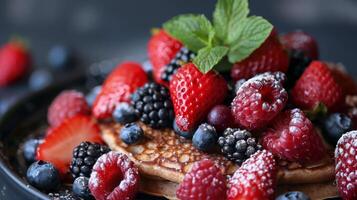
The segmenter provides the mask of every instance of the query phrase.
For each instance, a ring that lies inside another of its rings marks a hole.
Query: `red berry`
[[[304,32],[300,31],[294,31],[296,32],[291,32],[280,36],[280,39],[283,45],[286,49],[291,50],[293,49],[302,51],[307,56],[313,60],[317,60],[319,56],[318,45],[314,38],[310,35]]]
[[[64,120],[74,116],[78,114],[89,115],[90,113],[90,109],[83,94],[77,91],[73,90],[68,90],[61,92],[53,101],[48,110],[47,118],[49,123],[51,127],[55,127],[62,123]]]
[[[139,188],[140,177],[138,168],[134,164],[126,155],[112,151],[99,157],[99,158],[93,167],[93,170],[89,180],[89,188],[92,194],[96,200],[133,200]]]
[[[179,186],[176,192],[177,198],[181,200],[207,200],[226,199],[226,179],[223,175],[219,168],[214,164],[214,162],[208,159],[205,159],[195,163],[192,168],[185,176],[183,182]]]
[[[213,125],[216,129],[216,130],[221,132],[225,130],[227,128],[232,126],[234,121],[233,118],[230,108],[224,105],[218,105],[214,107],[213,107],[209,113],[207,118],[207,122],[211,125]]]
[[[37,160],[41,160],[49,162],[53,164],[63,175],[69,172],[70,163],[72,159],[72,155],[73,149],[81,143],[85,141],[102,143],[102,141],[99,128],[92,118],[88,116],[82,115],[77,115],[73,117],[65,120],[58,126],[50,130],[50,132],[45,137],[42,144],[39,145],[37,151]]]
[[[223,102],[228,92],[228,87],[224,78],[214,71],[211,71],[205,74],[201,73],[194,64],[190,63],[181,67],[173,77],[170,83],[170,92],[174,107],[177,126],[183,131],[192,131],[203,120],[204,120],[209,112],[214,106]]]
[[[4,87],[9,85],[13,83],[24,76],[27,71],[29,70],[31,63],[29,54],[22,44],[18,42],[11,42],[6,44],[0,48],[0,87]]]
[[[245,82],[238,90],[234,99],[232,103],[232,113],[235,119],[235,123],[244,128],[250,130],[256,130],[265,127],[268,123],[272,121],[277,114],[284,108],[288,98],[288,94],[282,86],[280,81],[276,79],[273,75],[263,74],[255,77]]]
[[[261,143],[263,147],[271,152],[276,156],[284,160],[302,163],[318,161],[324,157],[326,152],[322,140],[316,131],[313,125],[310,120],[306,117],[302,111],[298,109],[292,109],[294,110],[289,110],[282,113],[275,118],[273,125],[266,130],[261,139]]]
[[[318,103],[322,103],[330,109],[337,105],[342,99],[342,90],[340,86],[335,80],[331,71],[326,64],[320,61],[313,61],[305,71],[296,83],[291,93],[292,101],[293,103],[303,109],[313,109]]]
[[[283,48],[278,38],[277,34],[274,29],[271,34],[261,46],[256,50],[247,58],[239,62],[234,64],[231,72],[231,76],[235,82],[241,79],[248,79],[258,74],[270,71],[271,72],[281,71],[282,72],[287,72],[288,68],[289,61],[289,57],[287,53]]]
[[[336,147],[335,152],[335,162],[336,164],[335,169],[337,185],[339,193],[344,200],[353,200],[357,199],[357,160],[356,156],[357,150],[357,131],[352,131],[343,135],[339,140]]]
[[[245,161],[239,169],[235,172],[233,176],[229,181],[229,188],[227,193],[228,195],[228,200],[270,200],[274,199],[275,189],[276,191],[277,175],[277,168],[276,163],[273,156],[269,151],[263,150],[264,151],[259,151],[252,155],[249,159]]]
[[[343,93],[343,95],[357,95],[357,85],[354,79],[351,75],[347,73],[345,68],[342,64],[338,63],[326,63],[329,68],[330,69],[333,76],[338,85],[340,85],[342,89]]]
[[[120,102],[130,102],[131,94],[135,92],[137,88],[143,86],[148,80],[147,76],[145,72],[142,68],[140,64],[133,62],[123,62],[116,67],[109,75],[105,81],[100,92],[96,98],[92,110],[94,116],[98,119],[103,119],[111,117],[116,105]]]
[[[166,65],[170,63],[171,60],[175,58],[176,55],[182,46],[181,42],[173,38],[169,35],[163,30],[160,30],[158,33],[152,36],[148,44],[148,55],[150,60],[153,67],[153,73],[155,81],[156,81],[162,84],[165,83],[161,78],[161,75],[164,70]]]

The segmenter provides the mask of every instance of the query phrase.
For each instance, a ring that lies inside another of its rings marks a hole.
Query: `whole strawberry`
[[[55,127],[57,126],[65,120],[78,114],[89,115],[91,111],[89,107],[83,94],[77,91],[73,90],[68,90],[61,92],[53,101],[48,110],[47,116],[48,122],[51,127]]]
[[[206,118],[208,113],[214,106],[223,102],[227,94],[228,90],[227,84],[223,77],[214,71],[211,71],[205,74],[201,73],[194,64],[190,63],[181,67],[173,77],[170,83],[170,89],[171,97],[173,102],[177,126],[183,131],[193,131],[199,123]]]
[[[276,115],[280,113],[280,112],[285,106],[288,98],[288,94],[283,87],[280,80],[273,73],[269,74],[268,73],[264,73],[248,80],[239,88],[233,101],[231,105],[232,114],[233,114],[236,124],[249,130],[255,130],[260,129],[266,126],[269,122],[273,120]]]
[[[264,43],[247,58],[242,61],[234,64],[231,70],[231,76],[235,82],[241,79],[248,79],[258,74],[270,71],[270,72],[274,72],[278,71],[285,72],[288,70],[289,58],[288,54],[283,48],[283,47],[278,39],[277,31],[273,30],[269,37],[268,37]]]
[[[111,117],[116,105],[120,102],[130,102],[131,94],[135,92],[136,89],[144,85],[148,80],[147,76],[145,72],[142,68],[140,64],[133,62],[123,62],[116,67],[109,75],[105,81],[100,92],[96,98],[92,110],[93,115],[98,119],[103,119]]]
[[[219,168],[215,166],[214,162],[208,159],[205,159],[195,163],[192,168],[185,176],[183,182],[179,186],[176,192],[177,198],[181,200],[207,200],[226,199],[226,179],[221,172]]]
[[[24,76],[25,74],[29,69],[31,64],[29,52],[25,49],[24,45],[19,42],[9,42],[0,48],[0,87],[4,87],[9,85],[13,83]]]
[[[296,83],[291,93],[292,101],[295,105],[303,109],[312,109],[320,103],[323,103],[326,107],[330,109],[335,107],[342,99],[342,89],[340,85],[336,81],[331,71],[326,64],[320,61],[313,61],[305,71]]]
[[[310,35],[304,32],[300,31],[294,31],[296,32],[291,32],[280,36],[280,39],[282,43],[286,49],[291,50],[293,49],[302,51],[305,55],[314,60],[318,59],[319,56],[318,45],[315,39]]]
[[[239,169],[234,173],[233,177],[229,180],[227,196],[228,196],[227,200],[241,200],[245,199],[254,200],[273,200],[275,194],[277,179],[277,166],[273,156],[269,151],[263,150],[264,151],[259,151],[252,155],[249,159],[245,161]]]
[[[261,139],[261,143],[263,147],[271,152],[276,156],[284,160],[301,163],[312,162],[317,161],[324,158],[326,150],[325,149],[322,140],[316,131],[313,125],[310,120],[306,117],[302,111],[298,109],[294,109],[292,110],[288,110],[283,113],[279,114],[274,120],[274,122],[271,127],[268,128],[263,135]]]
[[[357,147],[357,131],[352,131],[343,135],[339,140],[336,147],[335,152],[335,162],[336,164],[335,169],[337,185],[339,193],[344,200],[353,200],[357,199],[357,161],[356,157]]]
[[[169,35],[163,30],[160,30],[160,31],[152,36],[148,44],[148,55],[151,63],[153,67],[153,73],[155,81],[159,82],[160,83],[164,83],[164,82],[161,78],[162,73],[164,70],[167,64],[169,64],[171,60],[175,58],[176,55],[183,45],[180,42]]]

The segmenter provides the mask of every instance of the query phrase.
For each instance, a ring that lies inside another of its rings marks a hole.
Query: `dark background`
[[[0,44],[7,42],[11,36],[20,36],[26,38],[30,45],[32,54],[34,58],[35,68],[48,68],[47,59],[47,51],[56,44],[61,44],[73,47],[77,55],[81,58],[83,70],[92,63],[107,59],[117,58],[119,60],[130,59],[143,62],[146,58],[146,44],[149,37],[151,28],[158,27],[166,20],[180,13],[204,13],[209,17],[214,8],[215,0],[109,0],[103,1],[91,0],[0,0]],[[320,45],[320,59],[336,62],[342,62],[353,76],[357,76],[357,69],[355,65],[357,41],[357,1],[353,0],[250,0],[251,13],[265,17],[272,22],[281,33],[300,29],[314,35]],[[0,89],[0,114],[18,98],[29,91],[25,81],[7,89]],[[13,191],[5,184],[0,182],[0,195]],[[62,74],[57,76],[67,76]]]

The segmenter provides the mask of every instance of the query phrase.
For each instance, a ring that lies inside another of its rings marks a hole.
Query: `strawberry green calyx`
[[[218,70],[222,69],[227,70],[226,67],[220,67],[221,60],[226,57],[230,63],[235,63],[243,60],[256,50],[267,39],[273,28],[273,25],[263,18],[255,16],[249,16],[248,0],[218,0],[213,16],[213,24],[203,15],[186,14],[177,16],[164,23],[163,28],[173,37],[179,40],[189,49],[197,53],[193,62],[202,73],[206,73],[214,68]]]

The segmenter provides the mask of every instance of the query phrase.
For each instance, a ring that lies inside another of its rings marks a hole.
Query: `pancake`
[[[151,194],[173,198],[171,193],[176,190],[177,185],[183,180],[184,176],[191,168],[194,163],[205,158],[213,160],[220,168],[223,174],[228,175],[232,175],[239,166],[230,161],[220,154],[209,154],[199,151],[192,146],[192,142],[178,136],[170,129],[159,130],[153,129],[139,121],[138,123],[144,131],[144,138],[137,144],[127,145],[119,139],[118,134],[123,126],[117,123],[109,122],[100,123],[100,127],[103,139],[111,149],[126,154],[138,167],[141,174],[145,177],[144,182],[156,184],[145,184],[147,187],[142,187],[142,191]],[[326,183],[331,183],[334,179],[334,167],[333,158],[330,157],[312,165],[304,166],[295,163],[291,163],[283,161],[279,161],[278,182],[285,188],[289,188],[294,187],[298,188],[306,185],[306,188],[314,188],[322,184],[325,188]],[[333,197],[336,193],[336,188],[328,184],[330,189],[326,193],[331,192]]]

